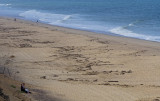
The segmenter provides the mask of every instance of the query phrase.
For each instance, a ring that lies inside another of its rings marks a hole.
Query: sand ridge
[[[48,92],[50,92],[49,96],[56,96],[66,101],[144,101],[151,101],[155,99],[159,99],[160,85],[160,73],[159,69],[160,65],[160,46],[158,42],[152,42],[141,40],[128,38],[109,36],[110,35],[97,34],[89,32],[70,29],[26,21],[20,20],[15,21],[10,18],[0,18],[0,51],[1,65],[4,65],[7,60],[11,61],[5,65],[11,72],[12,78],[24,82],[44,88]]]

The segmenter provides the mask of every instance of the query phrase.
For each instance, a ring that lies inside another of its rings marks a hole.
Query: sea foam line
[[[135,33],[134,32],[129,30],[124,27],[117,27],[109,30],[110,32],[118,35],[122,35],[123,36],[136,38],[141,39],[152,41],[156,41],[160,42],[160,36],[149,36],[141,34]]]
[[[72,16],[72,15],[57,14],[49,13],[45,13],[34,10],[28,10],[30,11],[26,11],[24,12],[19,14],[19,16],[29,19],[34,19],[42,21],[47,23],[51,23],[54,24],[55,22],[55,24],[64,22],[65,21],[69,20]]]
[[[66,22],[74,17],[73,15],[57,14],[52,13],[48,13],[40,12],[36,10],[29,10],[19,14],[19,16],[23,17],[27,19],[31,19],[38,20],[45,22],[52,25],[58,25],[62,26],[60,25],[67,27],[71,27],[75,28],[74,27],[78,28],[82,29],[81,28],[85,30],[85,29],[88,30],[94,30],[92,29],[99,31],[103,30],[106,31],[104,27],[105,26],[98,26],[93,24],[89,24],[89,26],[87,23],[83,24],[81,23],[83,22],[79,23],[72,23],[74,22],[67,24],[68,23],[64,23]],[[114,34],[121,35],[123,36],[136,38],[141,39],[153,41],[157,41],[160,42],[160,36],[149,36],[136,33],[133,32],[133,31],[126,29],[129,27],[136,26],[137,23],[141,22],[141,20],[138,20],[134,22],[129,24],[126,26],[113,28],[108,31]]]

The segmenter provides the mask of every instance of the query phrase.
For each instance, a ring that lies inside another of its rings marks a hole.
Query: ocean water
[[[89,31],[98,32],[105,34],[119,35],[122,36],[135,38],[147,40],[160,42],[160,0],[0,0],[0,16],[4,16],[15,17],[30,20],[35,21],[39,20],[41,22],[53,25],[55,25],[72,28]]]

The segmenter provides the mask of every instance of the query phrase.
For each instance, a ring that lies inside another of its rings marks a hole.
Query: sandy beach
[[[160,101],[160,43],[130,38],[106,35],[102,34],[66,28],[49,25],[17,19],[11,18],[6,18],[0,17],[0,74],[4,73],[7,77],[1,76],[0,88],[6,91],[5,95],[11,96],[13,92],[20,91],[18,88],[22,82],[26,83],[28,88],[31,90],[32,94],[22,94],[23,98],[19,97],[12,99],[14,97],[10,97],[10,101],[19,101],[16,99],[27,101],[97,101]],[[11,89],[13,84],[16,86],[16,89],[7,94],[7,90]]]

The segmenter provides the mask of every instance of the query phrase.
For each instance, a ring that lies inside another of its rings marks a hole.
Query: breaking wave
[[[151,36],[142,34],[136,33],[132,31],[127,29],[129,25],[130,26],[134,26],[134,23],[129,24],[128,26],[118,27],[113,28],[109,30],[110,32],[115,34],[123,36],[136,38],[141,39],[153,41],[157,41],[160,42],[160,36]]]

